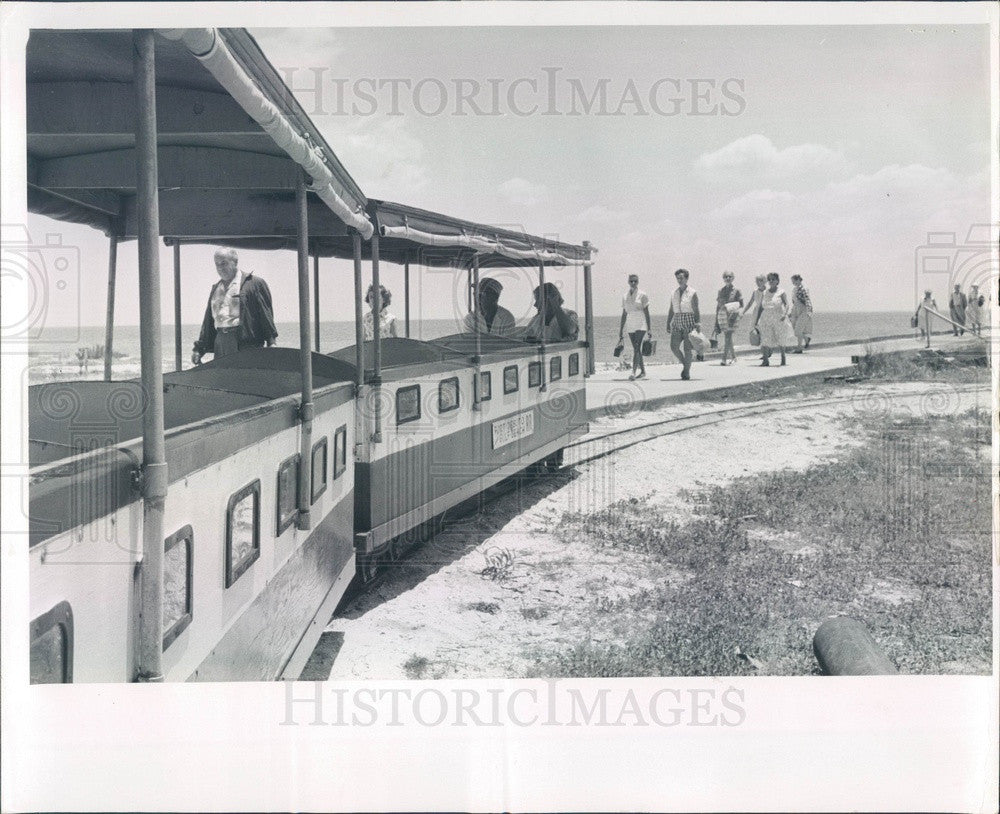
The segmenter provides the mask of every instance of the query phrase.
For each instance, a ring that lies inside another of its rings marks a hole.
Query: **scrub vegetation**
[[[561,651],[539,654],[533,674],[555,676],[741,675],[805,675],[819,672],[810,644],[817,628],[829,615],[846,614],[861,620],[902,673],[989,673],[991,669],[990,420],[987,411],[971,410],[958,414],[923,415],[890,413],[851,417],[844,430],[871,440],[835,461],[739,479],[685,495],[694,513],[686,522],[673,521],[650,498],[621,500],[599,512],[566,514],[558,532],[568,545],[582,541],[646,562],[653,587],[618,602],[599,595],[593,597],[594,614],[620,614],[635,620],[627,635],[610,644],[584,640]]]

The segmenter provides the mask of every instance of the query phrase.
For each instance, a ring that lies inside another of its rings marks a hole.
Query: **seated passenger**
[[[380,338],[394,337],[398,336],[397,329],[397,318],[388,311],[388,307],[391,301],[391,292],[384,286],[380,285],[381,300],[380,323],[379,330]],[[375,296],[374,284],[371,284],[367,292],[365,299],[371,310],[363,316],[363,322],[364,340],[369,341],[374,340],[374,322]]]
[[[577,339],[579,329],[577,313],[563,307],[563,299],[556,286],[550,282],[544,284],[545,300],[545,312],[543,320],[541,296],[542,288],[537,286],[534,291],[534,304],[539,313],[534,316],[527,325],[524,338],[528,341],[558,342]]]
[[[481,333],[504,337],[512,335],[516,329],[515,320],[511,312],[498,304],[499,297],[502,290],[502,284],[497,280],[490,277],[481,281],[479,285],[479,313],[472,312],[466,315],[463,321],[463,331],[473,333]]]

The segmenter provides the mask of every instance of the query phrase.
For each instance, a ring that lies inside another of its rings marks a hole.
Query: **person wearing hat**
[[[554,283],[546,282],[544,286],[544,314],[542,301],[543,289],[540,285],[534,289],[534,304],[538,312],[528,323],[525,333],[525,340],[530,341],[559,342],[578,339],[579,321],[576,312],[563,307],[563,299]]]
[[[512,335],[515,330],[515,319],[510,311],[500,306],[498,302],[503,286],[497,279],[487,278],[480,281],[478,300],[479,307],[478,312],[471,312],[464,317],[463,324],[463,331],[473,333],[481,333],[504,337]]]

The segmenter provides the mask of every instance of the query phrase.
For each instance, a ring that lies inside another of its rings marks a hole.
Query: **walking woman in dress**
[[[629,274],[628,279],[628,290],[622,301],[622,311],[619,335],[619,344],[623,344],[624,333],[627,332],[633,349],[632,370],[631,380],[644,378],[646,374],[642,352],[642,344],[645,339],[652,336],[648,304],[648,296],[638,288],[639,279],[636,274]]]
[[[966,323],[970,326],[970,331],[978,335],[982,334],[982,320],[979,302],[980,297],[978,285],[972,285],[967,299],[966,316]]]
[[[724,344],[721,365],[726,366],[730,361],[735,363],[736,357],[733,341],[733,333],[740,319],[740,311],[744,305],[743,294],[734,286],[734,276],[733,272],[725,271],[723,275],[724,284],[717,295],[715,334],[722,333],[724,338]]]
[[[755,278],[756,287],[752,293],[750,300],[747,303],[742,312],[741,317],[752,311],[755,317],[761,304],[764,293],[766,289],[766,275],[757,275]],[[751,328],[751,335],[756,329],[756,320]],[[762,362],[764,357],[762,349]]]
[[[802,275],[795,274],[790,278],[793,284],[792,303],[790,317],[797,343],[794,353],[801,354],[804,348],[808,348],[811,340],[812,328],[812,316],[813,308],[808,291],[802,283]]]
[[[380,338],[397,337],[397,318],[388,311],[388,307],[391,301],[391,293],[386,287],[380,285],[381,304],[379,334]],[[376,299],[374,286],[372,283],[367,291],[365,299],[371,310],[364,315],[363,320],[364,340],[369,341],[374,340],[374,310],[376,306]]]
[[[780,350],[782,366],[786,365],[786,346],[794,336],[788,316],[790,308],[787,295],[779,286],[780,279],[778,274],[771,272],[766,277],[767,287],[762,296],[762,302],[758,308],[755,326],[759,329],[764,357],[761,366],[769,366],[771,355],[776,347]]]
[[[678,287],[673,294],[667,320],[667,330],[670,334],[671,349],[682,364],[681,380],[689,380],[693,348],[688,336],[693,329],[700,328],[700,316],[697,292],[688,285],[689,273],[686,269],[679,269],[675,273]]]
[[[931,314],[927,312],[937,312],[938,308],[937,304],[933,297],[931,290],[925,290],[924,298],[918,307],[915,315],[922,339],[927,337],[928,327],[930,324]]]

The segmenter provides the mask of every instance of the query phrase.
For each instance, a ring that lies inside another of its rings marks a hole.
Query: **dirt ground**
[[[326,629],[341,643],[329,679],[469,678],[530,676],[535,657],[586,639],[593,643],[612,642],[637,621],[636,612],[614,613],[615,606],[653,588],[642,556],[624,557],[620,550],[595,548],[582,540],[567,543],[553,532],[566,512],[593,512],[623,498],[646,496],[679,521],[692,517],[695,507],[678,492],[726,482],[736,477],[785,469],[802,470],[817,462],[831,461],[865,440],[844,431],[844,418],[874,411],[958,412],[985,403],[989,394],[962,392],[948,386],[892,384],[824,390],[830,400],[850,396],[849,402],[822,404],[772,415],[743,418],[650,440],[609,456],[536,481],[487,503],[478,514],[454,523],[414,551],[379,584],[362,595],[331,621]],[[720,406],[709,402],[695,402],[591,422],[591,436],[667,418],[700,414]]]

